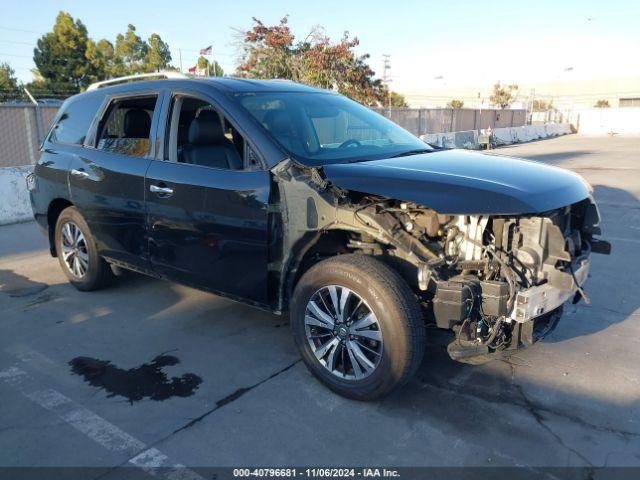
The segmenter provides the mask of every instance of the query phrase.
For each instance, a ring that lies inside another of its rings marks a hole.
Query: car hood
[[[477,153],[460,150],[446,150],[411,156],[353,163],[327,165],[323,167],[326,178],[334,185],[341,188],[416,203],[444,214],[516,214],[544,212],[577,202],[589,196],[591,187],[580,176],[566,170],[536,162],[507,156]]]

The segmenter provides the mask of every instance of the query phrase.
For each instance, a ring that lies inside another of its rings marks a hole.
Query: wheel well
[[[306,245],[299,250],[303,252],[302,256],[294,262],[287,275],[288,279],[286,293],[287,308],[292,293],[299,280],[306,271],[321,260],[341,254],[351,253],[347,246],[349,239],[349,232],[341,230],[331,230],[323,232],[312,241],[311,245]]]
[[[52,256],[55,257],[57,256],[54,234],[55,234],[55,228],[57,220],[61,212],[68,207],[74,205],[66,199],[61,198],[57,198],[50,203],[47,213],[48,232],[49,240],[50,251]]]
[[[315,264],[325,259],[343,254],[354,253],[354,249],[349,247],[349,242],[354,239],[354,233],[346,230],[330,230],[321,232],[310,240],[303,241],[303,246],[297,245],[293,250],[299,252],[297,258],[292,261],[286,275],[286,280],[284,292],[284,309],[287,310],[294,290],[301,277]],[[417,288],[418,273],[414,265],[398,257],[388,255],[362,251],[362,255],[372,255],[398,273],[409,285]]]

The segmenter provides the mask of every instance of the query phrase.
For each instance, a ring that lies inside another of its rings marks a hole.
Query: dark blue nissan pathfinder
[[[294,339],[309,370],[330,388],[343,396],[364,400],[378,398],[407,381],[421,363],[428,327],[451,330],[450,357],[473,364],[537,341],[557,323],[564,301],[586,297],[583,287],[589,271],[591,252],[609,253],[610,244],[593,236],[600,235],[599,216],[590,187],[579,175],[539,163],[509,157],[434,148],[378,114],[338,94],[284,81],[261,81],[231,78],[189,79],[168,72],[151,81],[144,76],[100,82],[63,103],[42,146],[42,154],[28,182],[35,219],[49,238],[50,248],[71,283],[82,292],[104,287],[125,269],[189,285],[290,317]]]

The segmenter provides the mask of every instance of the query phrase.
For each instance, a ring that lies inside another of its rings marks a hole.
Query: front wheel
[[[296,287],[292,298],[291,323],[294,339],[309,370],[328,387],[339,394],[352,399],[370,400],[382,397],[403,384],[411,377],[421,363],[425,346],[425,328],[420,308],[410,288],[398,273],[378,260],[365,255],[351,254],[337,256],[316,264],[303,275]]]
[[[63,271],[69,280],[78,290],[89,291],[101,288],[109,284],[113,278],[112,270],[105,260],[98,255],[94,239],[85,220],[75,207],[68,207],[61,212],[56,222],[55,233],[56,252]]]

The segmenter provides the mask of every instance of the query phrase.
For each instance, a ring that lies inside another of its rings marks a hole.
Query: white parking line
[[[115,452],[124,452],[130,456],[128,463],[144,470],[152,475],[167,479],[204,480],[200,475],[180,464],[171,462],[166,455],[154,448],[149,448],[141,441],[135,438],[96,414],[55,390],[46,388],[41,388],[33,378],[23,370],[14,366],[0,371],[0,381],[13,387],[29,399],[41,407],[52,412],[71,426],[108,450]]]

